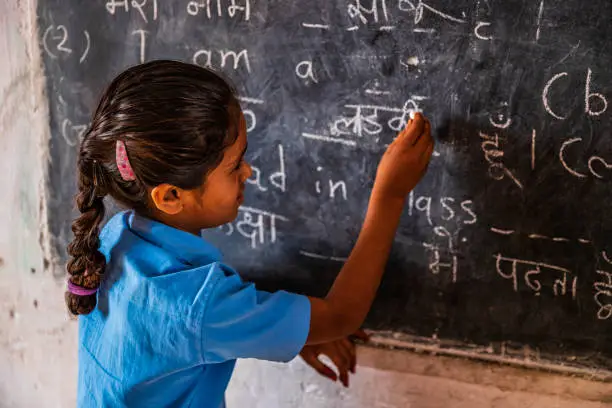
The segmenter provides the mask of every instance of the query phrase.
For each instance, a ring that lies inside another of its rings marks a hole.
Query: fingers
[[[340,373],[339,377],[341,382],[345,388],[348,388],[350,384],[349,379],[349,373],[347,368],[342,368],[344,369],[339,369],[339,373]]]
[[[356,360],[356,350],[355,346],[352,341],[346,338],[339,341],[339,346],[343,349],[345,354],[349,356],[349,361],[347,367],[350,372],[355,374]]]
[[[359,329],[349,337],[349,341],[348,341],[351,353],[351,362],[350,369],[353,374],[356,372],[357,355],[355,346],[352,340],[360,340],[367,343],[370,339],[369,335],[363,330]]]
[[[406,142],[413,144],[419,139],[423,132],[425,124],[425,118],[420,112],[416,112],[413,119],[409,121],[406,127],[400,134],[399,139],[406,139]]]
[[[364,331],[365,330],[359,329],[348,338],[355,338],[362,341],[367,342],[370,340],[370,336]]]
[[[417,112],[414,119],[411,120],[406,127],[395,140],[394,142],[400,145],[402,150],[410,151],[414,151],[417,153],[421,153],[427,150],[428,146],[434,142],[431,136],[431,124],[422,114]]]
[[[434,144],[433,142],[427,146],[426,150],[424,150],[421,154],[421,159],[427,161],[429,161],[434,149]]]
[[[333,343],[329,352],[323,353],[329,357],[336,367],[339,375],[339,378],[344,387],[349,387],[349,373],[351,361],[351,355],[350,348],[343,343],[346,340],[340,340]]]
[[[339,378],[344,387],[349,387],[349,372],[350,368],[351,360],[350,352],[343,346],[340,341],[337,345],[339,352],[338,356],[340,361],[334,361],[338,370],[339,374]]]
[[[350,371],[354,374],[356,373],[357,355],[355,344],[348,340],[351,353]]]
[[[355,373],[357,358],[355,344],[348,338],[347,338],[325,344],[316,350],[302,351],[301,355],[305,362],[316,370],[320,374],[334,381],[339,379],[344,387],[349,387],[349,373]],[[351,336],[366,341],[370,338],[363,330],[359,330]],[[329,366],[317,358],[322,355],[327,357],[335,367],[335,371]]]
[[[326,377],[335,382],[337,380],[337,376],[335,372],[330,368],[319,360],[316,355],[312,354],[307,355],[302,357],[306,363],[312,367],[320,374]]]
[[[336,342],[336,345],[341,363],[342,367],[346,369],[346,370],[350,370],[352,359],[353,361],[354,345],[347,339],[343,339]]]
[[[413,146],[414,146],[418,149],[425,149],[428,144],[433,143],[433,140],[431,136],[431,125],[429,121],[430,120],[425,119],[425,123],[423,127],[423,131],[419,138],[414,142]]]

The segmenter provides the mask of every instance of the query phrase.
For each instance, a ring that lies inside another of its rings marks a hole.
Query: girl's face
[[[216,227],[234,220],[238,214],[238,210],[244,199],[244,192],[246,180],[252,176],[252,169],[250,165],[244,158],[247,148],[247,135],[244,115],[240,111],[238,131],[238,136],[234,144],[226,149],[222,162],[212,171],[207,176],[203,186],[199,190],[199,201],[197,209],[197,216],[202,222],[202,229]]]
[[[151,195],[156,208],[155,217],[160,221],[174,227],[197,234],[203,229],[216,227],[232,221],[236,218],[239,208],[243,201],[246,180],[251,177],[252,171],[251,166],[243,159],[247,148],[246,122],[242,112],[240,111],[238,133],[235,143],[226,149],[221,163],[206,176],[202,186],[193,190],[183,190],[167,185],[160,185],[152,190]]]

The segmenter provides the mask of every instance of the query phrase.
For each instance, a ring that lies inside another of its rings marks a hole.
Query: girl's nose
[[[250,163],[246,162],[245,163],[245,169],[243,182],[244,182],[251,177],[253,172]]]

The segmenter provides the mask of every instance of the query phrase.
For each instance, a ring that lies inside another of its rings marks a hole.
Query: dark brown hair
[[[201,186],[205,175],[221,162],[224,150],[236,140],[236,129],[238,105],[233,88],[218,74],[208,69],[178,61],[158,60],[129,68],[114,79],[102,95],[89,128],[80,145],[77,167],[78,175],[78,192],[76,196],[76,205],[81,214],[72,224],[74,239],[68,246],[69,260],[67,268],[71,283],[90,289],[98,288],[103,278],[106,261],[99,249],[99,230],[105,211],[103,199],[107,194],[122,206],[146,213],[148,208],[148,188],[167,183],[183,189],[194,189]],[[96,307],[96,295],[79,296],[66,291],[65,298],[69,311],[74,314],[88,314]],[[124,141],[129,159],[136,177],[134,181],[124,181],[117,168],[115,149],[117,141]]]

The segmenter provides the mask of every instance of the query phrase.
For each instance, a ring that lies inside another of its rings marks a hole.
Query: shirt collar
[[[222,257],[220,251],[200,237],[137,214],[133,211],[129,211],[127,219],[128,228],[135,234],[154,245],[163,249],[171,253],[180,261],[194,266],[198,266],[220,261]]]

